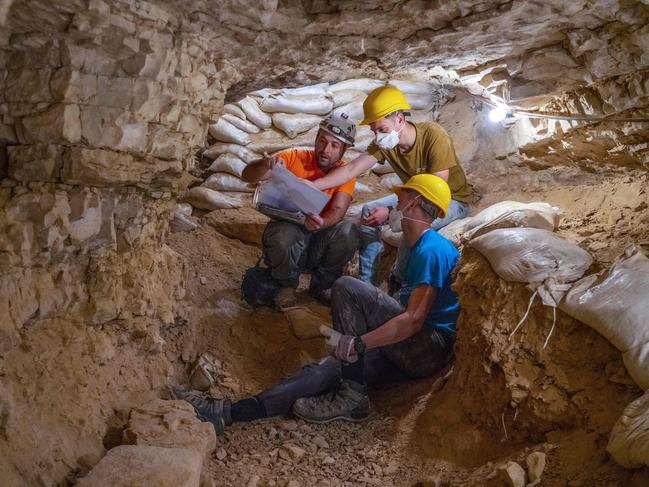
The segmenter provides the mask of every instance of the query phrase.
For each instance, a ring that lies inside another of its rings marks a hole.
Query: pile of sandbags
[[[332,112],[344,112],[359,123],[363,116],[363,103],[368,93],[377,88],[385,85],[388,81],[365,78],[345,80],[334,84],[324,83],[296,88],[276,89],[265,88],[251,92],[236,103],[229,103],[224,106],[221,114],[208,128],[208,133],[216,142],[204,151],[203,156],[213,161],[207,170],[212,173],[202,187],[218,194],[202,191],[187,194],[188,201],[195,201],[202,208],[206,206],[233,207],[242,199],[228,193],[250,192],[255,189],[240,180],[246,165],[266,155],[292,148],[313,148],[320,121]],[[439,100],[439,84],[396,80],[390,82],[401,89],[419,118],[426,118],[429,111],[434,109]],[[368,126],[358,126],[355,147],[344,157],[349,162],[363,153],[375,138]],[[374,172],[381,175],[394,172],[389,164],[375,166]]]
[[[619,464],[626,468],[638,468],[649,464],[649,391],[628,405],[614,426],[610,435],[607,450]]]

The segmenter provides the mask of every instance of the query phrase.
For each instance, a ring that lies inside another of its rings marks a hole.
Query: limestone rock
[[[246,243],[260,246],[264,230],[269,220],[267,216],[251,208],[245,208],[216,210],[212,211],[205,216],[205,222],[213,227],[220,233],[230,238],[236,238]]]
[[[78,481],[76,485],[80,487],[132,487],[136,486],[183,487],[199,487],[202,464],[202,456],[197,452],[189,449],[179,448],[166,448],[151,446],[144,446],[122,445],[110,450],[102,460],[93,468],[89,474]]]
[[[124,442],[130,444],[156,446],[172,448],[187,448],[198,452],[204,456],[208,455],[216,448],[216,434],[211,424],[198,420],[192,406],[184,401],[171,401],[156,399],[131,410],[128,427],[124,432]]]
[[[525,484],[526,475],[525,471],[517,462],[510,461],[498,468],[498,474],[501,479],[506,482],[509,487],[525,487],[526,483]]]
[[[27,116],[21,119],[18,128],[18,137],[22,143],[43,143],[47,144],[56,143],[76,143],[80,141],[81,137],[81,132],[80,111],[78,105],[57,104],[42,112]]]
[[[539,483],[546,464],[546,457],[545,453],[541,452],[533,452],[526,457],[526,462],[528,478],[530,483],[534,485]]]

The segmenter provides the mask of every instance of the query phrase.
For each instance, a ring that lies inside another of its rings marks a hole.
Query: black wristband
[[[366,351],[367,347],[365,343],[363,341],[361,337],[356,337],[354,340],[354,348],[358,355],[363,355]]]

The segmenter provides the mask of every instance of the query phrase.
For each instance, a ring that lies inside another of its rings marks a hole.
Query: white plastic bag
[[[207,169],[210,172],[224,172],[232,175],[241,178],[243,170],[245,169],[246,163],[233,154],[226,153],[217,157]]]
[[[241,130],[222,118],[221,118],[214,124],[210,124],[208,130],[210,135],[217,141],[234,143],[241,145],[247,145],[250,141],[249,134]]]
[[[373,79],[365,78],[358,79],[350,79],[336,83],[330,86],[329,89],[332,93],[342,90],[354,90],[361,91],[368,93],[372,91],[377,88],[385,85],[385,81]]]
[[[175,212],[172,220],[170,226],[171,231],[175,233],[192,231],[196,229],[200,226],[190,215],[182,214],[184,213]]]
[[[649,391],[628,405],[612,429],[609,439],[607,450],[618,463],[626,468],[636,468],[649,464]]]
[[[512,201],[503,201],[485,208],[474,216],[454,221],[439,230],[440,234],[450,240],[458,247],[467,241],[496,229],[518,227],[537,228],[552,231],[556,229],[560,222],[561,209],[544,202],[523,203]]]
[[[254,187],[237,177],[226,173],[216,173],[209,176],[201,186],[218,191],[243,192],[254,193]]]
[[[354,149],[360,152],[365,152],[370,144],[375,140],[375,137],[369,126],[364,125],[358,127],[355,139]]]
[[[301,133],[306,132],[319,124],[322,119],[319,115],[299,114],[276,113],[272,115],[273,125],[286,134],[291,140]]]
[[[267,129],[271,127],[272,123],[271,117],[262,111],[256,101],[249,97],[245,97],[237,103],[241,108],[245,114],[247,119],[262,129]]]
[[[622,257],[615,262],[609,270],[598,275],[589,276],[576,283],[560,305],[561,309],[576,319],[590,326],[606,338],[620,351],[626,352],[649,342],[649,260],[636,246],[629,246]]]
[[[248,133],[257,133],[261,130],[254,124],[244,119],[238,117],[231,114],[223,114],[221,118],[229,122],[236,127]]]
[[[261,158],[262,156],[246,147],[237,144],[217,143],[211,146],[203,152],[202,156],[212,160],[222,154],[228,153],[236,155],[239,159],[243,160],[246,164],[250,163]]]
[[[279,112],[286,113],[298,113],[320,115],[326,115],[333,109],[333,103],[330,97],[314,95],[287,96],[281,95],[272,95],[263,99],[259,108],[268,113],[275,113]]]
[[[194,207],[209,210],[236,208],[241,208],[244,204],[243,193],[239,193],[239,196],[226,195],[220,192],[208,188],[198,186],[200,187],[194,187],[187,191],[183,199]]]
[[[495,272],[502,278],[510,282],[541,283],[551,278],[557,283],[570,283],[580,278],[592,263],[592,258],[588,252],[549,231],[531,228],[508,228],[494,230],[471,241],[469,245],[479,251],[490,263]]]
[[[230,114],[245,120],[246,118],[245,114],[242,109],[238,106],[232,103],[231,103],[224,105],[222,112],[224,114]]]
[[[336,108],[352,103],[360,103],[361,106],[367,95],[365,92],[357,90],[348,90],[340,90],[332,93],[333,107]]]

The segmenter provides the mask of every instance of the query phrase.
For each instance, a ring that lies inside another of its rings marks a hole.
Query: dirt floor
[[[292,418],[278,418],[230,427],[217,441],[217,449],[206,470],[205,485],[297,486],[302,485],[507,485],[498,470],[507,459],[525,465],[525,458],[532,450],[546,453],[547,463],[542,486],[593,486],[646,485],[647,471],[632,472],[619,467],[604,453],[609,430],[626,404],[640,394],[623,369],[619,353],[587,327],[560,313],[556,333],[547,350],[540,351],[552,312],[538,304],[533,307],[530,319],[513,344],[503,340],[525,310],[530,293],[523,285],[502,282],[476,252],[465,252],[455,281],[464,309],[459,325],[457,361],[450,377],[414,381],[371,392],[375,413],[366,423],[354,424],[310,425]],[[324,353],[322,339],[297,340],[279,311],[250,309],[238,298],[241,275],[258,258],[259,248],[222,235],[204,218],[202,227],[194,232],[169,235],[168,244],[186,258],[189,274],[186,298],[191,331],[177,341],[186,374],[199,354],[208,351],[220,360],[219,378],[212,394],[237,399],[259,391]],[[629,176],[615,179],[593,178],[585,183],[543,184],[543,174],[518,192],[492,193],[478,201],[472,212],[500,200],[547,201],[563,208],[563,218],[559,233],[590,251],[596,259],[596,266],[607,266],[629,242],[648,243],[647,179]],[[254,242],[248,228],[246,239]],[[226,233],[233,235],[232,225]]]

